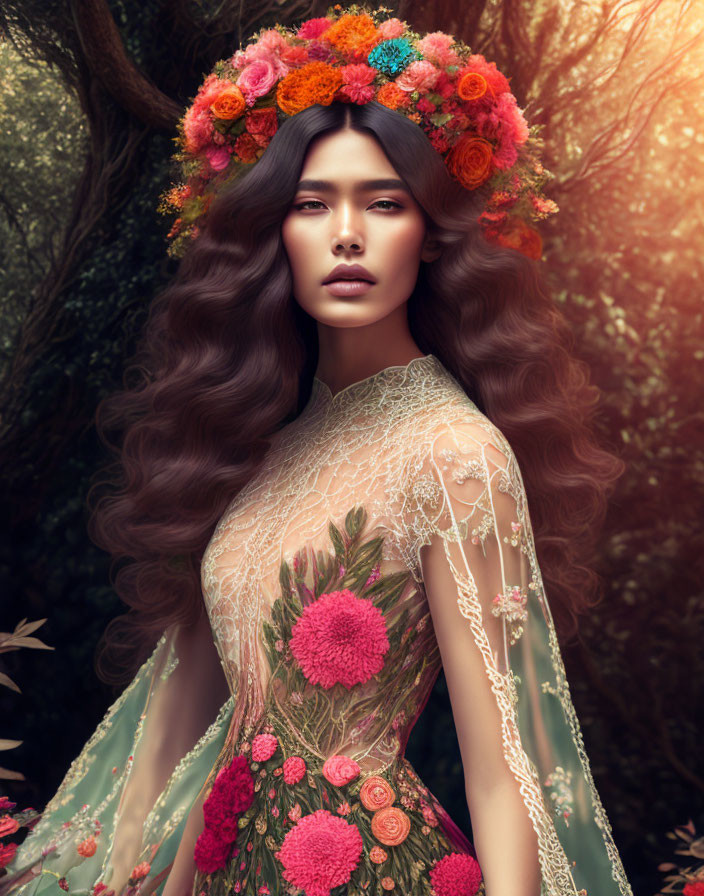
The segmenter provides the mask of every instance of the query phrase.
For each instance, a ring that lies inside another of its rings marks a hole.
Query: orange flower
[[[488,140],[465,133],[459,139],[450,150],[446,158],[446,163],[449,171],[462,185],[471,190],[485,182],[491,174],[492,162],[492,147]]]
[[[382,878],[381,883],[383,889],[389,891],[395,888],[395,881],[391,877],[385,876],[387,877]]]
[[[245,109],[246,105],[244,96],[239,88],[235,85],[231,85],[223,90],[211,105],[210,109],[216,118],[227,120],[232,120],[241,116]]]
[[[354,61],[365,61],[368,54],[381,38],[372,19],[368,14],[353,15],[345,13],[321,35],[321,39],[327,42],[343,55]]]
[[[342,73],[339,69],[319,61],[314,61],[292,71],[279,82],[276,93],[277,104],[287,115],[293,115],[315,104],[328,105],[332,102],[334,95],[343,83]]]
[[[394,806],[388,806],[374,813],[371,823],[372,835],[384,845],[393,846],[398,845],[406,839],[410,830],[410,818],[404,811]]]
[[[395,792],[387,781],[381,776],[373,775],[366,779],[362,785],[359,795],[362,804],[367,810],[375,811],[391,805],[395,799]]]
[[[89,857],[94,855],[97,849],[97,845],[94,836],[92,834],[77,845],[77,852],[84,857]]]
[[[490,234],[490,241],[502,247],[514,249],[534,260],[540,260],[542,253],[542,240],[540,234],[526,223],[523,219],[516,217],[509,220],[506,227],[496,233]]]
[[[369,856],[370,860],[376,864],[381,864],[387,860],[388,856],[387,852],[378,846],[373,846],[369,852]]]
[[[481,74],[474,72],[468,72],[462,76],[458,84],[457,89],[458,96],[463,100],[469,101],[477,99],[484,95],[487,90],[487,81]]]
[[[380,103],[391,109],[395,109],[408,104],[409,98],[407,92],[403,91],[390,81],[381,86],[377,92],[375,99]]]

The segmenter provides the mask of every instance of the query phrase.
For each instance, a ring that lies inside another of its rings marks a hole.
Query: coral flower
[[[146,877],[149,873],[151,869],[151,864],[145,861],[135,866],[132,871],[130,875],[130,880],[136,881]]]
[[[382,878],[381,883],[383,889],[389,891],[395,889],[395,882],[392,877],[385,876],[387,877]]]
[[[362,785],[359,795],[362,804],[367,810],[376,811],[391,805],[395,799],[395,793],[392,787],[383,777],[374,775],[366,779]]]
[[[284,867],[283,877],[292,885],[303,890],[306,896],[329,896],[332,889],[349,882],[352,873],[358,865],[363,849],[362,837],[357,827],[326,810],[320,809],[302,818],[286,835],[280,850],[275,854]]]
[[[89,857],[94,855],[97,849],[97,844],[93,835],[91,835],[77,845],[77,852],[84,857]]]
[[[387,852],[378,846],[373,846],[369,852],[369,856],[370,860],[376,864],[381,864],[387,860],[388,856]]]
[[[259,734],[252,739],[252,760],[259,762],[266,761],[274,755],[278,745],[278,740],[273,734]]]
[[[323,776],[332,784],[339,787],[344,786],[357,777],[360,773],[361,769],[359,765],[355,760],[343,755],[334,755],[326,760],[322,769]]]
[[[478,99],[485,95],[487,91],[487,82],[483,75],[476,72],[466,72],[458,82],[457,93],[462,100],[471,101]]]
[[[429,872],[432,886],[436,896],[473,896],[478,891],[482,877],[480,866],[472,856],[462,853],[451,853],[438,861]]]
[[[0,837],[6,836],[15,833],[19,828],[19,823],[9,815],[5,815],[0,818]]]
[[[305,607],[301,616],[294,625],[289,645],[305,676],[313,684],[318,684],[327,689],[338,683],[349,689],[356,684],[365,682],[383,668],[385,654],[389,648],[384,615],[367,599],[359,598],[349,589],[324,594]]]
[[[377,92],[376,100],[389,108],[395,109],[409,105],[409,95],[404,91],[399,88],[391,81],[382,85]]]
[[[372,817],[371,828],[373,836],[383,844],[389,846],[397,846],[405,840],[410,830],[410,818],[404,811],[394,806],[389,806],[376,812]]]

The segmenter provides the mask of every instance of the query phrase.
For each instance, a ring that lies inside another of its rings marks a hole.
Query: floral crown
[[[355,3],[345,10],[337,3],[323,17],[307,19],[296,30],[279,25],[257,32],[245,48],[216,64],[178,125],[176,161],[181,164],[182,180],[161,195],[160,212],[177,215],[170,232],[169,254],[178,258],[197,234],[216,192],[261,158],[281,122],[314,104],[327,105],[334,101],[363,104],[374,100],[418,123],[442,157],[451,176],[468,191],[488,183],[488,198],[479,217],[483,234],[491,242],[539,259],[542,253],[542,238],[531,224],[558,211],[557,204],[543,195],[542,188],[551,175],[538,158],[542,144],[539,125],[528,125],[505,76],[490,62],[450,35],[438,31],[421,36],[384,7],[373,9]]]

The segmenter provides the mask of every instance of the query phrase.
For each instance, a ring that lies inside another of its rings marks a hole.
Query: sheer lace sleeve
[[[592,775],[570,693],[552,619],[539,570],[523,483],[516,460],[503,434],[476,410],[467,410],[456,423],[443,422],[426,443],[411,486],[411,520],[421,571],[445,665],[453,667],[448,682],[468,784],[493,771],[486,751],[474,753],[488,726],[495,731],[496,762],[505,762],[514,775],[537,837],[544,896],[630,896],[630,889]]]
[[[223,745],[232,711],[232,701],[217,660],[207,619],[204,613],[200,624],[189,629],[173,626],[163,634],[152,654],[111,707],[66,774],[54,798],[46,805],[41,819],[21,845],[8,872],[19,877],[13,887],[9,876],[3,882],[3,891],[34,896],[50,886],[55,893],[57,879],[68,893],[90,894],[98,883],[120,895],[131,884],[140,883],[140,892],[149,893],[169,874],[194,806]]]

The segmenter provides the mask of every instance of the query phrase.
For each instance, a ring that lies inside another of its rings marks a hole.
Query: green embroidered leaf
[[[290,570],[288,565],[285,561],[281,563],[279,575],[279,581],[283,595],[291,591],[291,581]]]
[[[337,558],[342,562],[345,558],[346,550],[342,534],[340,532],[336,526],[331,522],[329,522],[328,531]]]

